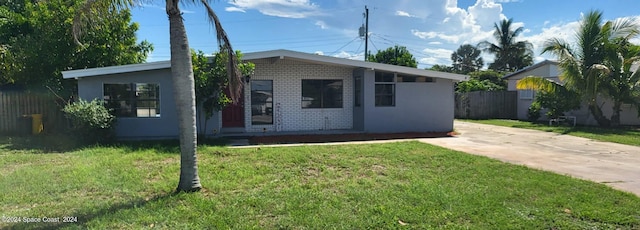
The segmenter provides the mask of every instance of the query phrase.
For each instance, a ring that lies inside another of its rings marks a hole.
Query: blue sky
[[[513,18],[515,25],[524,27],[524,32],[518,39],[532,42],[537,62],[554,57],[540,54],[540,47],[546,39],[558,37],[571,42],[582,14],[594,9],[603,11],[606,21],[629,16],[640,21],[640,13],[634,0],[425,0],[228,0],[211,1],[212,6],[221,20],[234,48],[245,53],[277,49],[285,49],[362,60],[364,55],[364,39],[359,37],[358,28],[363,25],[365,5],[369,8],[369,50],[374,53],[395,45],[406,46],[418,61],[421,69],[436,64],[451,65],[450,55],[462,44],[475,44],[485,40],[493,42],[493,24],[504,18]],[[137,35],[139,40],[146,40],[154,44],[155,49],[147,61],[166,60],[170,59],[168,21],[164,8],[164,1],[152,1],[132,10],[134,21],[141,25]],[[182,8],[191,48],[212,54],[217,48],[214,31],[207,20],[205,10],[199,5],[184,5]],[[492,55],[485,54],[485,63],[492,62]],[[640,44],[640,39],[634,39],[633,43]]]

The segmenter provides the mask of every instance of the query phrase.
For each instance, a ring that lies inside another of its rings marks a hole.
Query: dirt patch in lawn
[[[342,134],[294,135],[255,136],[249,138],[249,143],[254,145],[259,144],[280,144],[303,143],[314,143],[337,142],[357,141],[378,140],[408,139],[423,138],[450,137],[454,136],[455,132],[430,132],[426,133],[416,132],[409,132],[405,133],[364,133]]]

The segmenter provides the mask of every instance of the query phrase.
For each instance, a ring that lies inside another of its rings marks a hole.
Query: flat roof
[[[402,66],[348,59],[321,55],[300,52],[281,49],[268,51],[245,53],[242,59],[246,61],[271,58],[289,59],[312,63],[370,69],[410,75],[425,76],[437,78],[448,79],[456,81],[465,81],[469,79],[469,75],[464,75],[451,73],[428,70]],[[63,79],[76,79],[86,77],[143,71],[170,68],[171,64],[170,61],[159,61],[146,63],[116,66],[93,68],[76,70],[62,71]]]
[[[558,65],[558,62],[553,60],[545,60],[541,62],[535,64],[519,70],[515,72],[508,74],[502,77],[503,79],[507,79],[514,76],[518,75],[522,73],[527,72],[545,65],[550,64]]]

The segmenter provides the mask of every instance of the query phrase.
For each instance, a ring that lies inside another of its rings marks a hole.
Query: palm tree
[[[606,54],[604,62],[600,67],[607,78],[604,83],[604,91],[613,101],[612,114],[610,119],[612,126],[618,126],[620,122],[621,105],[624,103],[631,104],[640,107],[640,74],[638,71],[638,66],[634,65],[640,58],[640,46],[634,45],[629,43],[630,36],[635,36],[638,32],[637,28],[626,37],[614,39],[612,42],[605,43],[605,50]],[[618,21],[614,22],[608,22],[604,27],[605,31],[612,27],[617,23],[627,23],[630,21]]]
[[[169,19],[169,28],[171,59],[171,68],[174,90],[174,96],[177,108],[181,157],[180,177],[177,192],[195,192],[202,188],[198,174],[197,157],[196,107],[193,70],[190,50],[185,27],[179,6],[180,0],[166,0],[166,12]],[[190,0],[182,3],[200,3],[205,9],[210,22],[215,27],[220,53],[225,53],[229,56],[227,66],[230,92],[230,96],[234,102],[239,98],[243,83],[241,74],[237,64],[237,57],[221,24],[219,19],[210,6],[208,0]],[[135,0],[86,0],[74,20],[74,37],[77,42],[83,27],[90,20],[100,16],[99,11],[127,9],[135,6],[140,2]]]
[[[637,27],[633,22],[624,20],[616,22],[608,22],[602,25],[602,13],[598,11],[592,11],[585,15],[576,34],[576,46],[574,47],[561,39],[553,38],[545,42],[543,53],[549,52],[555,55],[559,60],[559,67],[563,70],[559,77],[565,87],[578,93],[586,100],[589,111],[600,126],[608,126],[612,123],[603,113],[598,101],[600,95],[607,95],[614,98],[619,96],[613,96],[623,92],[614,92],[613,88],[622,86],[615,79],[621,80],[624,84],[637,85],[637,79],[634,83],[632,78],[612,75],[612,72],[624,71],[623,67],[628,69],[631,65],[630,58],[626,61],[616,61],[620,53],[615,41],[621,39],[626,41],[637,34]],[[524,78],[518,84],[518,89],[537,89],[541,90],[550,89],[548,84],[534,78]],[[626,68],[622,63],[628,62]]]
[[[493,35],[497,41],[496,45],[487,41],[484,41],[478,44],[478,47],[495,55],[494,63],[489,64],[489,69],[500,71],[508,71],[512,72],[525,67],[530,66],[533,62],[532,44],[526,41],[516,41],[516,37],[523,31],[523,27],[519,27],[512,31],[512,25],[513,19],[504,19],[499,23],[494,24],[495,29]]]

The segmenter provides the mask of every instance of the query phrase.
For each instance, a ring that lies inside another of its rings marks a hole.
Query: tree
[[[197,51],[192,50],[191,52],[193,63],[196,105],[203,110],[204,116],[201,117],[201,133],[207,130],[207,120],[211,118],[216,111],[220,111],[226,106],[232,102],[230,98],[224,93],[224,89],[228,86],[227,71],[226,65],[228,57],[223,53],[214,53],[211,59],[205,55],[201,50]],[[243,76],[251,75],[255,68],[255,64],[248,62],[241,62],[242,55],[240,51],[235,51],[239,62],[238,66]]]
[[[494,62],[489,65],[489,69],[500,71],[507,71],[512,72],[523,68],[533,64],[533,57],[532,44],[526,41],[516,41],[517,36],[523,31],[523,27],[519,27],[514,30],[512,28],[513,19],[508,20],[504,19],[499,23],[494,24],[495,29],[493,35],[497,42],[495,44],[485,41],[478,44],[482,49],[495,55]]]
[[[618,126],[620,122],[621,105],[624,103],[634,105],[638,108],[638,113],[640,116],[640,74],[638,70],[637,62],[640,58],[640,46],[629,43],[628,38],[618,38],[610,42],[605,42],[605,60],[601,68],[606,76],[604,84],[604,92],[613,100],[612,113],[610,119],[612,126]],[[604,27],[605,31],[613,24],[607,23]]]
[[[461,92],[484,91],[501,91],[506,90],[507,86],[506,81],[502,79],[503,73],[490,70],[486,70],[484,71],[477,71],[469,73],[470,79],[467,81],[457,83],[456,88],[456,92]]]
[[[637,84],[637,80],[627,74],[615,74],[631,67],[630,59],[624,60],[624,57],[631,55],[619,46],[616,41],[629,39],[637,35],[638,31],[637,25],[633,22],[628,20],[621,20],[613,22],[602,23],[602,11],[591,11],[583,17],[579,28],[575,35],[577,43],[575,47],[560,39],[553,38],[545,42],[543,53],[549,52],[558,57],[562,72],[559,76],[565,87],[579,94],[587,103],[588,109],[600,126],[610,126],[612,121],[604,115],[599,102],[599,96],[608,96],[614,98],[614,108],[617,100],[621,102],[624,97],[622,91],[614,90],[615,87],[628,87],[624,84]],[[516,86],[520,89],[525,88],[549,91],[553,86],[531,77],[520,80]],[[635,88],[632,92],[638,88],[629,85],[630,89]]]
[[[480,70],[484,64],[482,57],[480,57],[481,51],[475,47],[468,44],[464,44],[459,47],[456,51],[452,53],[451,58],[453,65],[453,69],[456,73],[465,74],[476,71]]]
[[[435,71],[444,72],[455,73],[455,72],[451,66],[441,65],[435,64],[431,67],[426,69]]]
[[[152,49],[152,45],[145,41],[137,43],[135,33],[138,29],[138,25],[131,22],[131,15],[129,11],[107,11],[101,13],[102,17],[101,26],[85,34],[84,39],[87,43],[83,45],[75,44],[72,37],[72,20],[81,6],[81,0],[52,0],[47,2],[33,1],[11,1],[15,4],[0,7],[0,15],[4,15],[7,20],[0,24],[0,36],[5,44],[0,54],[0,70],[3,76],[0,80],[0,84],[14,84],[33,89],[41,89],[47,87],[63,94],[72,94],[75,85],[75,81],[62,81],[61,71],[69,69],[77,69],[139,63],[144,62],[148,54]]]
[[[192,60],[186,30],[179,5],[180,0],[165,0],[166,4],[165,8],[169,21],[169,28],[171,59],[171,70],[174,89],[174,96],[177,107],[179,136],[181,157],[180,177],[177,189],[178,192],[193,192],[198,191],[202,188],[198,174],[197,159],[197,140],[195,90]],[[186,1],[192,3],[200,3],[206,11],[210,23],[215,27],[220,53],[228,54],[227,70],[231,101],[236,102],[242,89],[243,82],[236,55],[232,48],[226,33],[222,27],[219,19],[209,4],[208,0],[199,0]],[[74,35],[75,39],[80,35],[84,24],[97,16],[95,13],[109,9],[115,10],[132,7],[139,1],[130,0],[126,1],[116,0],[108,0],[100,1],[84,0],[83,10],[76,15],[74,22]]]
[[[369,55],[368,61],[388,64],[395,65],[411,67],[417,68],[417,62],[413,55],[408,51],[406,47],[402,46],[397,46],[387,48],[386,50],[379,51],[374,55]]]

